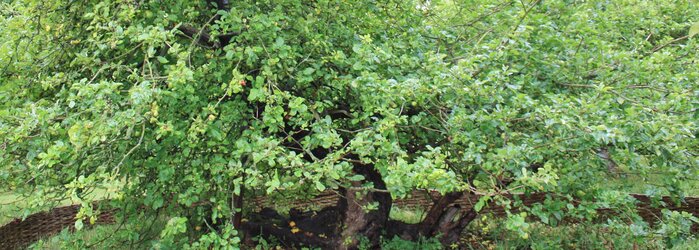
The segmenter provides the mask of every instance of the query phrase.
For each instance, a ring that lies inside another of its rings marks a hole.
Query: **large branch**
[[[441,197],[435,202],[427,213],[425,219],[420,223],[419,230],[420,234],[426,236],[430,236],[434,233],[435,227],[440,221],[442,216],[450,205],[454,204],[454,203],[465,194],[462,192],[451,192],[453,193],[448,193]]]
[[[182,33],[192,39],[196,39],[196,43],[201,46],[215,49],[222,48],[229,44],[232,37],[240,34],[235,32],[217,35],[212,37],[209,33],[202,29],[198,29],[188,24],[181,24],[178,28]],[[228,11],[230,7],[229,6],[229,0],[209,0],[210,7],[215,7],[219,11]],[[220,19],[221,15],[220,16],[217,12],[213,18],[209,21],[216,21]]]
[[[231,38],[240,34],[240,32],[231,32],[214,36],[210,35],[207,31],[198,29],[188,24],[181,24],[176,28],[186,36],[191,39],[195,39],[197,44],[204,47],[216,49],[224,47],[230,43]]]
[[[216,48],[220,47],[220,44],[212,40],[211,36],[208,32],[195,28],[188,24],[181,24],[178,28],[184,35],[192,39],[195,39],[197,44],[203,46],[207,47]]]

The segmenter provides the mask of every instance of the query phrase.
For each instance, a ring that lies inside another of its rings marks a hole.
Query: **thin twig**
[[[134,152],[142,143],[144,137],[145,131],[145,122],[143,122],[142,127],[142,129],[140,137],[138,143],[127,152],[122,158],[115,168],[115,175],[118,174],[120,168],[123,164],[126,158]]]
[[[686,39],[690,37],[687,35],[680,37],[672,40],[666,43],[655,47],[651,50],[649,54],[651,54],[658,51],[662,49],[679,41],[685,40]]]

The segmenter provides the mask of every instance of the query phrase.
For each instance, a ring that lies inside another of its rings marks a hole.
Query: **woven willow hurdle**
[[[56,234],[67,228],[73,230],[73,226],[76,220],[76,216],[81,205],[73,205],[54,208],[47,212],[43,212],[30,215],[25,220],[16,219],[7,224],[0,227],[0,249],[17,249],[28,245],[42,238]],[[114,219],[111,213],[103,213],[96,219],[96,224],[106,224],[113,223]]]

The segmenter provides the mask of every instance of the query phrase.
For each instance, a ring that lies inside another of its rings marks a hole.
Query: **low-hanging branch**
[[[188,24],[180,24],[177,28],[183,35],[191,39],[196,40],[196,44],[207,48],[217,49],[222,48],[229,44],[231,39],[236,36],[240,34],[240,32],[231,32],[212,36],[210,33],[202,29],[198,29]]]

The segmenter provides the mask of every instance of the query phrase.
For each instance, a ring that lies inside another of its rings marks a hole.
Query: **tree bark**
[[[473,208],[469,209],[468,211],[462,212],[460,218],[456,221],[454,221],[455,216],[461,208],[458,205],[450,207],[443,218],[438,225],[437,231],[439,235],[441,235],[440,239],[439,239],[443,246],[448,247],[453,244],[457,242],[464,229],[475,219],[478,214]]]
[[[428,212],[425,218],[419,225],[419,233],[424,236],[430,236],[434,235],[437,226],[441,221],[447,218],[443,218],[446,212],[450,211],[449,206],[457,200],[463,196],[463,192],[451,192],[453,193],[448,193],[437,200],[432,206]]]
[[[440,242],[447,248],[458,241],[459,237],[468,224],[475,219],[478,214],[473,208],[464,211],[459,204],[454,203],[465,194],[462,192],[454,192],[448,193],[435,200],[433,205],[428,211],[426,216],[419,224],[409,224],[392,220],[387,223],[387,237],[398,236],[405,240],[415,241],[423,237],[427,238],[440,236]]]
[[[379,246],[382,230],[386,228],[388,218],[392,203],[389,192],[377,191],[361,187],[366,184],[372,184],[374,189],[385,190],[386,186],[379,172],[375,169],[373,165],[365,164],[355,164],[354,168],[354,172],[365,177],[365,181],[360,181],[352,182],[352,186],[342,192],[343,196],[340,200],[338,206],[341,212],[342,220],[341,230],[334,243],[334,249],[358,249],[362,237],[369,241],[369,247],[373,249]],[[374,209],[368,211],[367,207],[373,204],[379,205]]]

